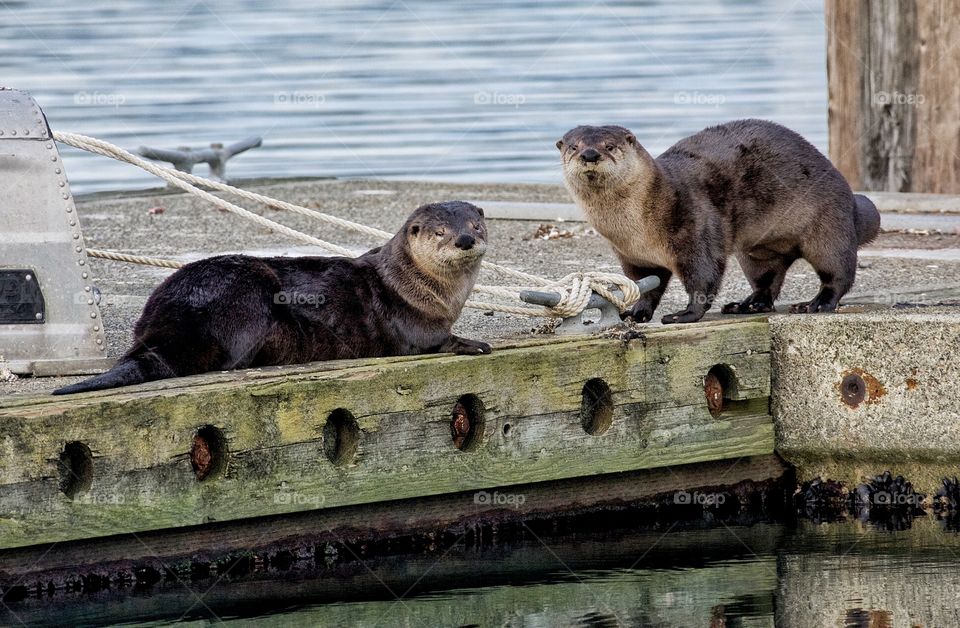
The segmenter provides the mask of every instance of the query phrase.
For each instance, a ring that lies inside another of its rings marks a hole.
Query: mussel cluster
[[[850,492],[839,482],[817,478],[801,485],[794,495],[794,506],[798,515],[816,522],[828,522],[846,519],[849,514],[865,523],[890,530],[900,530],[909,528],[913,517],[925,514],[922,507],[925,495],[915,491],[911,483],[901,475],[894,476],[889,470],[882,474],[867,478]],[[960,503],[960,490],[954,482],[952,497],[954,504]]]
[[[936,492],[933,499],[933,509],[938,519],[942,524],[945,529],[956,532],[960,532],[960,483],[955,475],[953,478],[943,478],[941,487]]]

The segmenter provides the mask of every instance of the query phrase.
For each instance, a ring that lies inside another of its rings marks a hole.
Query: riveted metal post
[[[79,221],[67,178],[55,143],[42,110],[26,92],[0,88],[0,173],[0,231],[3,235],[3,245],[0,249],[0,270],[5,278],[0,289],[0,346],[8,368],[15,373],[40,375],[96,373],[107,368],[113,361],[105,358],[105,338]],[[23,320],[23,313],[32,313],[32,320]]]

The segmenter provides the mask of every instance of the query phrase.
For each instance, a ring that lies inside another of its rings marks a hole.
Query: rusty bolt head
[[[201,435],[197,434],[194,439],[190,454],[191,464],[197,479],[201,481],[205,479],[212,469],[213,456],[210,449],[210,445],[206,439]]]
[[[722,412],[724,403],[724,389],[723,384],[720,379],[714,372],[709,372],[704,380],[704,390],[707,402],[708,410],[712,416],[717,416]]]
[[[849,406],[855,408],[865,400],[867,389],[866,384],[861,376],[854,373],[852,373],[845,376],[841,382],[840,391],[842,401]]]
[[[462,403],[458,402],[452,411],[451,432],[454,444],[459,449],[463,449],[471,429],[470,421],[466,409]]]

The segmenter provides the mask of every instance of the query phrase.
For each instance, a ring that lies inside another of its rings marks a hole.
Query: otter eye
[[[445,231],[441,229],[441,230],[436,231],[435,234],[438,237],[442,237],[445,233]]]
[[[607,151],[611,151],[615,149],[616,147],[616,145],[612,144],[608,144],[604,147]]]

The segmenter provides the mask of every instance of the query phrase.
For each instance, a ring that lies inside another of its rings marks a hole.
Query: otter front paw
[[[626,320],[631,319],[638,323],[645,323],[650,321],[653,316],[654,309],[650,303],[640,300],[631,307],[628,311],[621,314],[621,319]]]
[[[488,354],[492,352],[491,346],[483,342],[453,336],[446,344],[441,351],[454,353],[460,355],[473,355]]]
[[[686,310],[664,316],[661,320],[662,324],[689,323],[698,321],[703,317],[704,313],[688,309]]]

